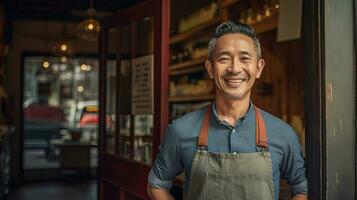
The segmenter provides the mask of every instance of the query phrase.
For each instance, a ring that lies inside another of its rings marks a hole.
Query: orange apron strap
[[[254,107],[256,115],[256,145],[263,148],[268,148],[267,137],[266,133],[266,129],[263,117],[262,116],[260,109],[255,106]]]
[[[209,105],[207,112],[206,112],[202,123],[198,140],[198,147],[206,147],[207,149],[208,143],[208,133],[210,122],[210,118],[212,107],[212,105]]]

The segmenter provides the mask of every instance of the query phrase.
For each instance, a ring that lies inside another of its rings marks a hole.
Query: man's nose
[[[228,72],[233,73],[238,73],[242,71],[242,64],[239,59],[240,58],[235,58],[232,63],[228,68]]]

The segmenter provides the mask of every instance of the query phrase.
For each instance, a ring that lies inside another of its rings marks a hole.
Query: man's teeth
[[[232,83],[240,83],[244,81],[241,79],[237,80],[226,80],[227,82]]]

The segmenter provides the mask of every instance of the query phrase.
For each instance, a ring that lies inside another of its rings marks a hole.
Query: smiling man
[[[305,173],[304,161],[296,134],[288,124],[255,106],[250,99],[252,87],[256,79],[261,76],[265,63],[261,56],[260,44],[253,29],[248,25],[230,22],[224,22],[216,28],[209,43],[209,52],[208,59],[205,64],[209,77],[215,80],[216,96],[212,104],[190,113],[174,121],[168,128],[165,140],[162,145],[148,177],[148,193],[151,198],[157,200],[173,199],[169,192],[174,178],[184,171],[185,175],[184,196],[189,200],[278,200],[280,177],[285,178],[291,187],[293,199],[307,199],[307,181]]]

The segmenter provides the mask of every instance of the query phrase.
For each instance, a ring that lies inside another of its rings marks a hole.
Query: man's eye
[[[248,57],[242,57],[241,60],[242,62],[246,62],[250,61],[250,58]]]
[[[222,57],[218,59],[220,60],[218,61],[223,62],[229,62],[230,59],[227,57]]]

